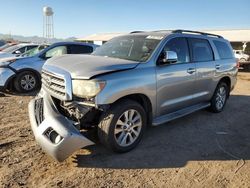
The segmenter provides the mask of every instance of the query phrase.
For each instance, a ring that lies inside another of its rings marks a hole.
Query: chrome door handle
[[[221,65],[215,65],[215,67],[217,70],[221,68]]]
[[[187,68],[187,73],[192,74],[197,71],[194,69],[196,68],[189,68],[188,70]]]

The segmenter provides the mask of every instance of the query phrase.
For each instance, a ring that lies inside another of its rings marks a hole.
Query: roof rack
[[[222,36],[214,34],[202,32],[196,31],[187,30],[183,30],[179,29],[180,30],[173,30],[172,33],[191,33],[204,35],[209,36],[214,36],[220,38],[224,38]]]
[[[151,31],[154,32],[172,32],[174,30],[153,30],[155,31]]]
[[[145,31],[134,31],[130,32],[130,34],[137,33],[143,33]]]

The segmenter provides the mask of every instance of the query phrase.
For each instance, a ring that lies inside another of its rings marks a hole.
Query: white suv
[[[247,62],[249,59],[249,55],[245,54],[243,50],[234,50],[235,57],[238,59],[239,59],[240,62]]]

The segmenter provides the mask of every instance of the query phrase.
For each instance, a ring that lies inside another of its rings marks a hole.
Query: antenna
[[[49,7],[45,6],[44,8],[43,6],[43,37],[47,39],[51,39],[54,38],[54,32],[53,15],[54,13],[51,7]]]

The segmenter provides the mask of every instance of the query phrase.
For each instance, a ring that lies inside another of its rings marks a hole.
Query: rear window
[[[227,43],[219,41],[213,41],[215,45],[217,50],[220,57],[220,59],[229,59],[233,58],[233,55],[231,50]]]
[[[213,52],[209,43],[207,40],[203,39],[189,38],[191,39],[187,39],[190,41],[190,45],[191,45],[193,61],[198,62],[213,61]]]

